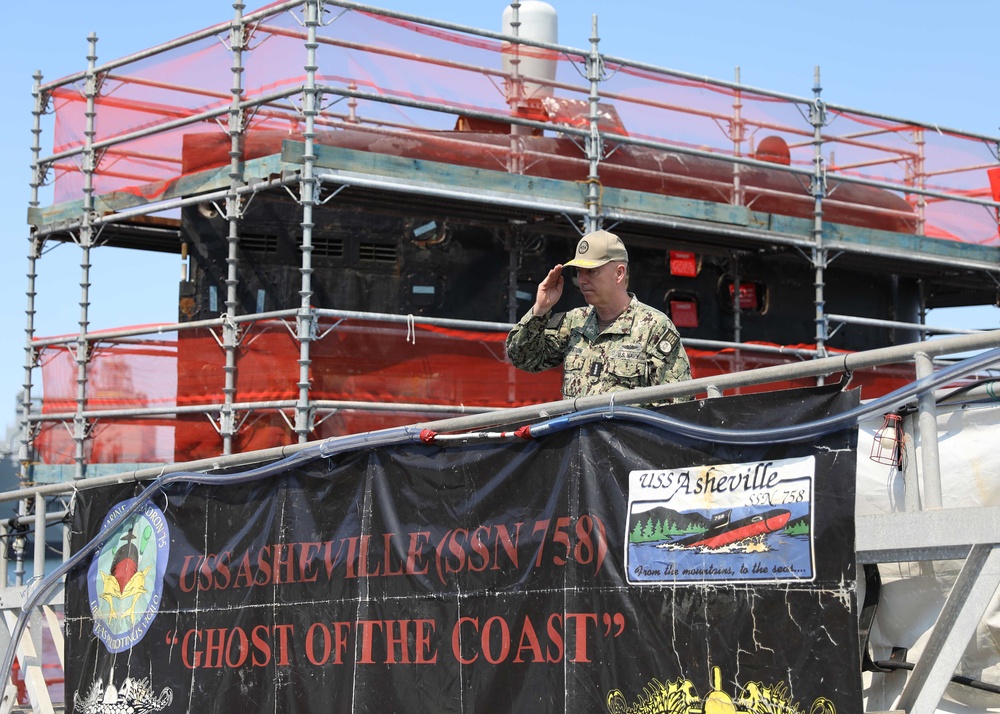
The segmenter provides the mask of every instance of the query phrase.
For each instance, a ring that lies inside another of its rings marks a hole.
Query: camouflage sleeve
[[[651,384],[664,384],[691,379],[691,368],[685,349],[681,343],[679,332],[668,319],[662,327],[653,333],[653,340],[648,346],[651,363]],[[674,402],[689,401],[690,397],[673,399]]]
[[[506,342],[507,355],[513,365],[519,369],[530,372],[539,372],[562,365],[565,353],[566,337],[557,322],[562,315],[534,317],[530,310],[515,326],[508,335]]]

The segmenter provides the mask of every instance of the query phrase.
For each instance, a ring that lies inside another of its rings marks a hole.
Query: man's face
[[[621,291],[624,278],[625,268],[623,263],[612,262],[593,269],[577,268],[577,275],[579,287],[587,304],[598,307],[609,304],[616,298]]]

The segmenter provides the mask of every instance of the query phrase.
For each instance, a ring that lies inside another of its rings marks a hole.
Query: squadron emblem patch
[[[94,632],[112,654],[127,650],[143,638],[158,613],[169,552],[170,539],[165,516],[158,507],[148,502],[123,522],[121,518],[136,499],[130,499],[114,506],[105,518],[103,528],[117,527],[93,557],[88,574],[90,608],[94,621]]]

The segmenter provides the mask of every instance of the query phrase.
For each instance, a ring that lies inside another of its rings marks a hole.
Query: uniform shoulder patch
[[[557,313],[553,313],[550,317],[546,324],[545,329],[550,330],[555,330],[559,329],[566,315],[566,312],[561,312]]]
[[[671,331],[667,331],[662,335],[657,344],[657,349],[665,356],[669,356],[677,346],[679,342],[679,336]]]

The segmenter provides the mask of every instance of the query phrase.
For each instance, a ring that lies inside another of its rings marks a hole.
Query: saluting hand
[[[536,300],[532,310],[533,315],[542,316],[550,312],[562,296],[564,285],[564,279],[562,275],[563,265],[557,264],[547,275],[538,286],[536,294]]]

